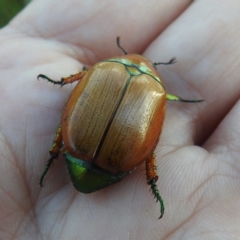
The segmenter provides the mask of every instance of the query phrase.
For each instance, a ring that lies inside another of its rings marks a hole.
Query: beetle
[[[38,79],[42,78],[50,82],[61,86],[78,81],[67,102],[52,146],[49,152],[50,157],[40,178],[39,184],[43,187],[43,179],[54,161],[62,153],[65,159],[71,181],[76,189],[83,193],[90,193],[101,189],[120,181],[142,163],[145,162],[147,181],[151,188],[153,194],[156,199],[160,203],[161,213],[159,218],[162,218],[165,209],[163,200],[160,195],[156,183],[158,179],[155,160],[154,150],[159,140],[165,114],[166,100],[195,103],[203,100],[187,100],[172,94],[167,94],[162,79],[156,69],[157,65],[164,64],[166,65],[175,63],[175,57],[166,63],[153,63],[145,57],[135,54],[129,54],[120,46],[120,38],[117,36],[117,45],[122,51],[124,55],[105,60],[97,63],[89,69],[83,68],[82,71],[69,77],[63,78],[59,81],[53,80],[42,74],[38,75]]]

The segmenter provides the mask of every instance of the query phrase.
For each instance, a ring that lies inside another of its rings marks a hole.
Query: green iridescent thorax
[[[105,60],[105,62],[115,62],[123,64],[126,68],[130,75],[137,76],[142,74],[146,74],[152,77],[157,81],[162,84],[162,83],[159,77],[152,71],[151,67],[147,66],[151,63],[149,62],[148,64],[144,63],[147,61],[138,61],[136,64],[132,59],[124,58],[115,58],[111,59]]]
[[[75,188],[79,191],[85,193],[90,193],[99,190],[115,183],[123,179],[128,173],[121,174],[115,175],[111,174],[89,162],[83,161],[83,160],[72,157],[69,153],[64,153],[64,155],[68,169],[69,174],[72,182]]]

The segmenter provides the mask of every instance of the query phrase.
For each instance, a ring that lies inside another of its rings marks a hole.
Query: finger
[[[122,1],[106,1],[102,2],[94,1],[69,1],[60,3],[56,0],[50,1],[33,1],[20,16],[11,23],[11,26],[22,29],[22,31],[32,36],[55,39],[75,46],[79,46],[82,50],[86,52],[86,57],[90,58],[94,61],[107,58],[120,53],[116,46],[115,42],[117,36],[121,36],[123,42],[126,49],[130,52],[140,52],[176,18],[187,8],[192,1],[191,0],[175,1],[159,1],[155,0],[149,1],[141,1],[133,0],[124,2]]]
[[[196,99],[203,98],[205,103],[197,104],[171,104],[170,107],[175,109],[173,126],[183,119],[185,128],[191,130],[189,142],[193,140],[196,143],[201,144],[210,136],[216,127],[240,97],[240,60],[239,56],[240,48],[239,44],[240,38],[240,30],[237,26],[239,25],[240,17],[239,13],[240,7],[240,3],[232,0],[227,2],[221,3],[216,1],[208,4],[206,10],[206,3],[201,1],[195,2],[152,43],[145,53],[150,58],[154,61],[165,61],[173,57],[177,57],[177,63],[172,66],[167,67],[163,66],[159,67],[162,77],[165,81],[166,88],[170,92],[181,96],[185,98]],[[232,14],[226,15],[226,11]],[[171,133],[177,135],[175,131]]]

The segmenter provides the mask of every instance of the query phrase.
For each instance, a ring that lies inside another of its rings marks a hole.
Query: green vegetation
[[[31,0],[0,0],[0,27],[2,27],[6,25],[11,19],[27,5],[30,1]]]

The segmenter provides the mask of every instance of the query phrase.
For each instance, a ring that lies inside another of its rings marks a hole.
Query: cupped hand
[[[55,0],[47,1],[35,0],[4,28],[0,30],[0,74],[1,78],[0,97],[0,156],[0,239],[140,239],[239,239],[240,235],[240,92],[240,14],[240,4],[236,1],[154,1],[81,1],[75,0],[60,2]],[[54,86],[42,80],[37,81],[38,74],[44,74],[54,79],[58,79],[79,72],[83,66],[88,67],[99,61],[121,54],[115,43],[117,36],[121,36],[121,45],[130,53],[142,54],[154,62],[166,62],[175,56],[178,62],[170,66],[159,66],[167,91],[188,99],[204,99],[203,103],[168,103],[163,132],[156,150],[159,180],[158,187],[165,202],[166,211],[162,219],[158,221],[159,207],[152,198],[145,177],[143,165],[119,183],[97,192],[87,195],[77,192],[69,180],[63,158],[57,159],[45,178],[43,189],[38,184],[39,178],[49,157],[48,151],[54,138],[64,105],[74,85],[61,87]]]

